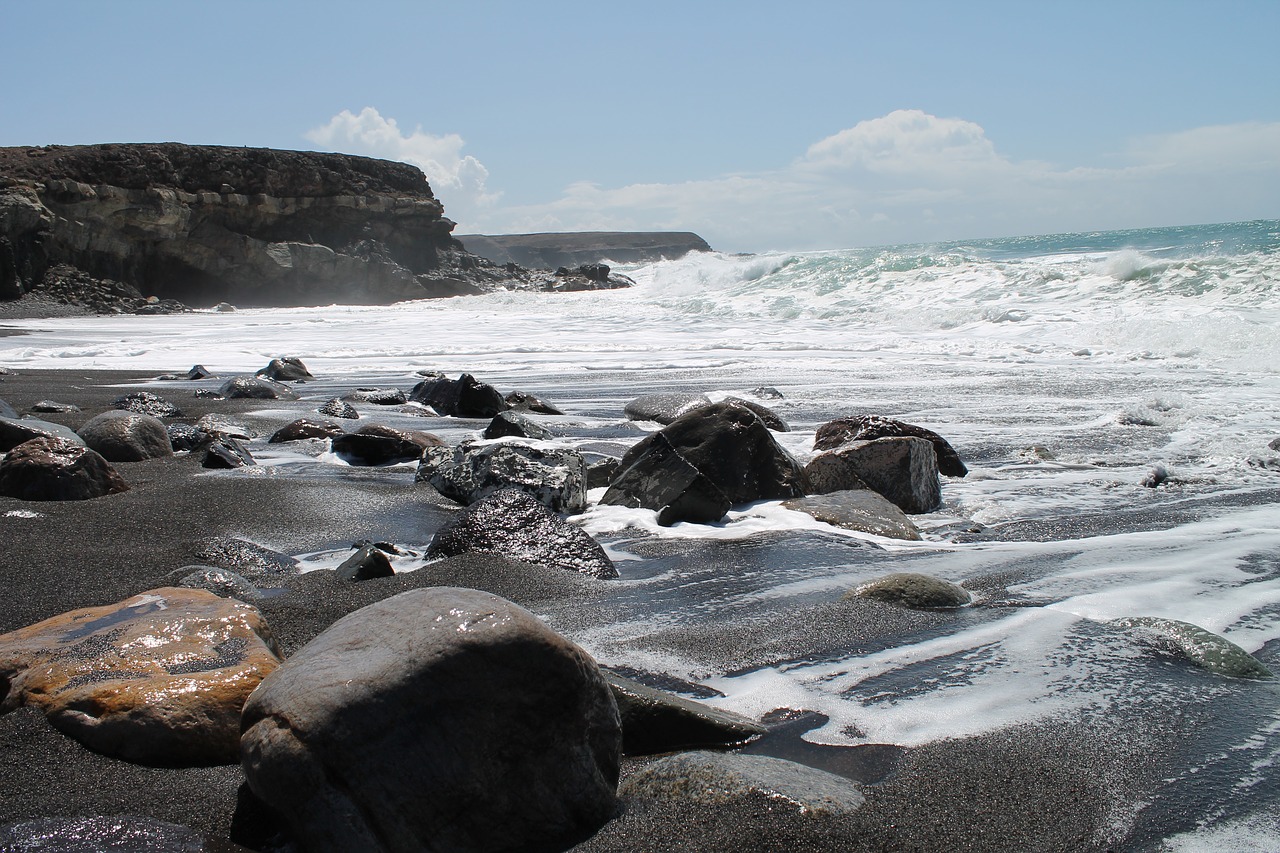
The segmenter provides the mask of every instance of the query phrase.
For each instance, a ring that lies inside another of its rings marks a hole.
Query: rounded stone
[[[113,410],[99,414],[83,424],[78,433],[87,446],[98,452],[109,462],[129,462],[173,456],[172,442],[165,424],[156,417],[128,410]]]
[[[845,597],[861,597],[917,609],[961,607],[971,602],[971,594],[956,584],[929,575],[918,573],[894,573],[862,585]]]

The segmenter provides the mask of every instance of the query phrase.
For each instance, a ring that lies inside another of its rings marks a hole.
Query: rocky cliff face
[[[529,268],[552,269],[598,263],[609,260],[621,263],[639,263],[655,261],[663,258],[677,259],[692,251],[708,252],[712,249],[699,235],[689,232],[569,232],[493,236],[489,235],[461,235],[456,237],[468,251],[499,264],[512,263]]]
[[[68,267],[96,279],[105,279],[148,297],[177,300],[196,307],[223,302],[263,306],[312,305],[334,302],[375,304],[496,289],[521,275],[468,254],[450,234],[453,227],[420,170],[404,164],[347,155],[165,143],[0,149],[0,298],[14,299],[51,281],[66,282]]]

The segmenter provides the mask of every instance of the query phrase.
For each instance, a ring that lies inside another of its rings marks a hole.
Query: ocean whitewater
[[[883,743],[907,747],[1044,725],[1088,732],[1145,767],[1143,785],[1117,782],[1100,843],[1136,850],[1280,850],[1280,682],[1231,678],[1205,670],[1117,620],[1148,616],[1191,623],[1229,639],[1280,673],[1280,251],[1280,222],[1261,222],[801,254],[701,255],[620,270],[637,281],[629,290],[572,294],[505,293],[393,305],[5,321],[0,366],[181,372],[197,362],[220,374],[255,371],[276,356],[300,356],[317,379],[298,390],[318,403],[360,386],[410,387],[424,368],[534,393],[567,413],[543,422],[590,456],[618,455],[656,425],[628,424],[623,405],[642,394],[680,390],[757,399],[791,423],[777,440],[802,462],[811,455],[815,427],[836,417],[878,413],[927,427],[947,438],[971,469],[965,479],[945,478],[942,509],[916,518],[925,540],[902,542],[838,530],[772,502],[736,507],[722,524],[658,526],[653,512],[595,505],[574,520],[603,543],[622,573],[601,605],[588,612],[555,609],[539,614],[606,664],[664,676],[712,704],[759,719],[779,708],[811,710],[815,726],[802,735],[820,764],[841,747]],[[925,572],[964,584],[976,598],[961,614],[894,634],[825,632],[823,615],[843,593],[882,574]],[[257,471],[233,476],[344,477],[342,460],[262,446]],[[476,423],[440,420],[427,427],[452,443],[475,435]],[[332,566],[341,558],[335,549],[303,555],[311,566]],[[420,427],[411,416],[378,416],[388,425]],[[411,482],[413,465],[377,472]]]

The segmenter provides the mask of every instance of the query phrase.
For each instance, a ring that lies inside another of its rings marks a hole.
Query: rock
[[[445,443],[437,437],[428,433],[403,431],[380,425],[367,425],[356,432],[335,436],[332,441],[332,451],[350,464],[366,466],[386,465],[419,460],[427,447],[442,447]]]
[[[298,574],[299,564],[295,558],[239,538],[212,538],[198,545],[193,552],[194,557],[215,567],[229,569],[256,582],[282,575]]]
[[[241,706],[260,681],[280,663],[269,630],[254,606],[199,590],[165,586],[109,606],[73,611],[0,636],[0,682],[9,686],[0,708],[7,712],[24,704],[39,707],[55,727],[96,751],[142,764],[191,765],[235,762],[238,752]]]
[[[769,386],[761,386],[751,390],[749,393],[761,399],[767,399],[776,400],[785,398],[783,393],[775,387]]]
[[[169,433],[165,425],[157,417],[126,410],[112,410],[100,414],[92,418],[81,427],[78,433],[86,445],[100,454],[109,462],[129,462],[173,456],[173,449]]]
[[[1276,437],[1270,441],[1267,445],[1269,449],[1276,451],[1280,451],[1280,437]]]
[[[970,593],[954,583],[920,573],[893,573],[861,585],[844,597],[863,597],[916,609],[965,607],[971,600]]]
[[[191,424],[174,423],[167,425],[166,429],[172,450],[176,452],[193,450],[202,444],[209,438],[209,434]]]
[[[193,393],[194,398],[207,399],[222,400],[227,399],[222,394],[211,389],[201,388],[197,388]]]
[[[612,458],[607,458],[589,466],[587,476],[587,489],[591,489],[608,487],[621,473],[620,459]]]
[[[470,251],[501,264],[513,262],[524,267],[553,270],[561,266],[570,267],[598,262],[607,259],[620,263],[646,263],[666,259],[677,259],[691,252],[708,252],[712,249],[702,238],[691,232],[563,232],[495,236],[485,235],[465,235],[457,237]]]
[[[488,440],[506,437],[514,437],[527,438],[538,440],[547,440],[552,437],[550,432],[528,417],[512,411],[505,411],[497,414],[490,423],[483,433],[483,438]]]
[[[73,413],[81,411],[80,407],[69,403],[63,403],[50,400],[43,400],[37,402],[31,406],[30,411],[41,414],[48,413]]]
[[[442,494],[459,503],[468,505],[500,490],[513,488],[529,494],[554,512],[570,514],[582,512],[586,506],[586,464],[581,454],[566,448],[502,442],[478,445],[473,442],[465,441],[451,452],[444,448],[428,450],[421,461],[415,478],[417,482],[428,482]]]
[[[632,756],[672,752],[683,749],[738,746],[766,734],[767,728],[744,717],[647,686],[607,670],[602,670],[617,703],[622,725],[624,754]]]
[[[0,417],[10,419],[19,419],[19,414],[5,401],[0,399]]]
[[[32,418],[24,418],[0,416],[0,453],[9,451],[19,445],[36,438],[57,438],[79,445],[83,445],[83,441],[76,432],[63,425]]]
[[[34,853],[40,851],[63,853],[249,853],[248,848],[219,839],[211,839],[188,827],[138,815],[113,815],[42,818],[19,821],[0,827],[0,851],[7,853]]]
[[[1110,621],[1110,625],[1127,629],[1137,629],[1155,637],[1193,663],[1210,672],[1231,677],[1249,679],[1268,679],[1274,677],[1269,669],[1238,645],[1197,625],[1181,621],[1156,617],[1128,617]]]
[[[685,752],[656,761],[628,778],[618,793],[630,802],[653,800],[691,803],[711,807],[722,807],[735,802],[758,802],[761,809],[777,809],[808,815],[846,815],[857,811],[866,801],[857,783],[840,776],[781,759],[758,755],[705,752]]]
[[[919,531],[902,510],[879,494],[869,489],[836,491],[822,495],[792,499],[783,503],[786,508],[806,513],[818,520],[838,527],[901,540],[916,541],[921,539]]]
[[[549,415],[564,415],[562,411],[554,406],[543,401],[531,394],[519,391],[513,391],[504,398],[506,403],[510,406],[512,410],[523,412],[531,412]]]
[[[201,364],[197,364],[190,368],[184,376],[185,380],[197,380],[209,378],[213,378],[215,375]]]
[[[630,401],[624,408],[624,415],[631,420],[653,421],[665,425],[669,424],[681,416],[696,409],[711,405],[711,399],[704,394],[664,393],[643,396]]]
[[[408,402],[408,397],[404,391],[399,389],[389,389],[361,388],[345,396],[344,399],[359,402],[364,402],[376,405],[402,405]]]
[[[279,443],[319,438],[330,438],[341,434],[345,431],[341,425],[329,420],[305,417],[296,420],[280,428],[269,438],[268,443]]]
[[[256,376],[266,378],[277,382],[292,381],[302,381],[315,379],[300,359],[296,357],[281,357],[272,359],[267,366],[257,371]]]
[[[123,396],[113,401],[114,408],[151,416],[156,418],[179,417],[182,413],[180,409],[163,398],[150,392],[134,392]]]
[[[1166,482],[1169,477],[1169,473],[1166,467],[1162,464],[1157,464],[1147,473],[1140,483],[1143,487],[1152,488],[1156,488]]]
[[[245,423],[216,413],[210,413],[203,416],[196,422],[195,426],[205,433],[223,438],[229,438],[241,440],[251,440],[257,437],[255,431]]]
[[[252,582],[231,570],[205,566],[191,565],[178,570],[175,574],[184,574],[176,585],[180,587],[206,590],[224,598],[233,598],[245,601],[251,601],[261,597],[262,593]]]
[[[596,829],[613,815],[619,769],[620,729],[614,698],[591,657],[525,610],[498,597],[473,590],[437,587],[406,592],[366,607],[337,621],[268,677],[243,709],[242,765],[251,790],[285,819],[303,850],[436,851],[563,849]]]
[[[559,568],[603,579],[617,578],[619,574],[599,543],[583,530],[560,519],[535,498],[521,491],[502,489],[474,503],[436,533],[426,552],[427,559],[453,556],[475,551],[492,552],[533,564]]]
[[[334,397],[329,400],[317,409],[317,412],[324,415],[346,419],[359,419],[360,415],[358,411],[355,407],[339,398]]]
[[[636,444],[622,459],[623,474],[610,486],[601,503],[642,507],[663,511],[673,520],[719,520],[715,514],[723,499],[732,505],[762,500],[798,497],[803,494],[803,473],[793,458],[776,443],[767,427],[752,410],[731,401],[699,407]]]
[[[214,306],[212,310],[218,313],[233,313],[237,310],[234,305],[226,302],[221,302]]]
[[[246,447],[238,439],[219,435],[210,437],[203,445],[203,453],[200,466],[207,469],[233,469],[249,466],[256,466],[256,461]]]
[[[300,396],[287,386],[270,380],[257,377],[236,376],[229,379],[220,387],[219,392],[225,399],[232,399],[295,400]]]
[[[766,406],[736,397],[727,397],[723,402],[730,402],[747,408],[756,413],[768,428],[775,431],[784,432],[790,431],[789,425],[779,416]]]
[[[98,453],[82,445],[58,438],[41,437],[32,439],[11,449],[0,464],[0,494],[29,501],[85,500],[126,491],[130,488],[111,465]]]
[[[478,382],[472,375],[464,373],[456,381],[441,377],[424,379],[413,388],[409,397],[410,401],[430,406],[443,416],[470,418],[491,418],[510,407],[502,395],[492,386]]]
[[[341,579],[348,581],[361,581],[374,578],[394,576],[395,572],[386,554],[380,549],[374,545],[366,544],[359,547],[354,554],[337,567],[336,572]]]
[[[916,437],[928,440],[933,446],[937,456],[937,469],[946,476],[963,477],[967,474],[967,469],[952,446],[937,433],[924,428],[893,419],[880,416],[856,416],[832,421],[819,427],[815,434],[814,449],[819,451],[833,449],[853,441],[866,441],[888,437]]]
[[[543,282],[540,289],[551,292],[576,292],[629,287],[634,286],[635,281],[621,274],[613,274],[609,266],[601,263],[582,264],[574,269],[563,267],[556,268],[553,279]]]
[[[941,489],[933,447],[925,439],[909,437],[876,439],[872,441],[855,441],[814,457],[804,470],[811,495],[868,487],[879,493],[907,513],[928,513],[941,504]]]

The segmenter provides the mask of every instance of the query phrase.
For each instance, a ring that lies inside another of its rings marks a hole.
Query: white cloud
[[[475,157],[461,154],[465,143],[458,133],[438,136],[424,132],[420,126],[407,135],[393,118],[385,118],[374,107],[365,107],[357,114],[344,110],[331,118],[327,124],[308,131],[304,138],[323,148],[408,163],[422,169],[437,196],[446,205],[446,214],[459,221],[496,202],[500,194],[489,192],[486,185],[490,173]]]
[[[641,184],[612,188],[574,183],[551,203],[494,211],[484,222],[489,231],[554,229],[585,230],[617,228],[694,230],[720,249],[821,248],[1221,221],[1277,216],[1276,198],[1280,198],[1280,123],[1256,123],[1204,128],[1134,140],[1113,167],[1058,166],[1036,161],[1014,161],[1001,154],[980,125],[959,118],[940,118],[918,110],[902,110],[865,121],[812,144],[802,156],[778,170],[673,184]]]

